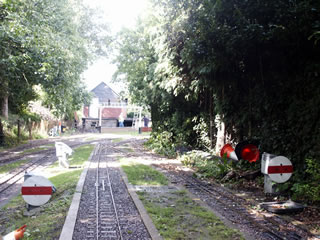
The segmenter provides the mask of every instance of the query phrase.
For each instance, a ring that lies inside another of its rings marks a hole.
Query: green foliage
[[[38,122],[42,121],[41,120],[41,118],[38,114],[30,112],[26,110],[23,110],[20,115],[22,119],[23,119],[25,123]]]
[[[12,147],[17,145],[22,141],[27,140],[28,138],[27,132],[22,129],[21,130],[20,140],[18,137],[17,132],[17,127],[12,125],[11,121],[10,120],[12,119],[7,120],[1,119],[1,122],[3,126],[3,130],[4,138],[3,147],[8,148],[8,147]]]
[[[308,158],[310,159],[306,159],[306,167],[305,171],[306,175],[304,179],[305,180],[301,180],[304,178],[299,178],[299,182],[294,183],[291,189],[293,192],[293,198],[297,200],[302,200],[314,203],[320,203],[320,184],[319,186],[320,178],[320,163],[314,159]]]
[[[4,141],[3,145],[5,148],[9,148],[17,145],[29,139],[30,137],[30,132],[28,131],[32,130],[31,133],[31,138],[34,139],[41,139],[45,137],[37,130],[33,130],[32,127],[33,124],[39,122],[41,119],[39,115],[35,113],[32,113],[26,110],[23,110],[20,116],[18,115],[11,114],[9,115],[9,119],[7,120],[2,119],[3,128],[4,136]],[[18,120],[20,123],[20,136],[18,136]]]
[[[81,74],[86,69],[88,64],[95,56],[103,54],[110,41],[107,31],[107,27],[93,20],[92,10],[83,5],[81,0],[72,1],[62,0],[35,1],[31,0],[23,1],[13,0],[0,2],[0,28],[1,32],[0,37],[1,44],[0,49],[0,102],[4,101],[7,96],[9,100],[9,110],[14,113],[20,113],[28,107],[28,102],[38,98],[38,91],[33,87],[40,86],[45,93],[45,103],[57,116],[70,115],[81,107],[84,102],[88,101],[89,97],[81,80]],[[99,30],[99,35],[95,33]]]
[[[131,112],[127,113],[127,118],[133,118],[134,116],[134,112]]]
[[[205,152],[201,151],[194,150],[189,152],[188,152],[180,157],[179,158],[180,160],[184,165],[196,168],[198,173],[203,177],[207,177],[211,178],[212,177],[219,180],[220,179],[233,168],[232,163],[227,161],[227,158],[220,159],[220,158],[212,156],[210,153]]]
[[[214,139],[216,130],[211,128],[214,124],[212,116],[219,115],[226,126],[226,131],[234,143],[248,139],[260,139],[261,151],[288,156],[297,170],[296,183],[310,177],[303,174],[306,159],[309,155],[319,163],[320,149],[320,98],[320,53],[319,36],[320,2],[311,0],[295,1],[272,0],[268,1],[246,1],[228,0],[210,1],[206,0],[196,1],[154,0],[148,16],[140,22],[135,30],[124,30],[119,39],[119,53],[115,60],[119,67],[119,74],[129,83],[129,90],[135,101],[149,106],[151,114],[154,132],[152,144],[160,152],[173,154],[174,148],[180,145],[202,149],[213,148],[208,138]]]
[[[173,137],[172,133],[168,132],[169,131],[164,131],[164,132],[157,134],[152,134],[148,141],[144,144],[151,149],[153,149],[156,153],[171,157],[175,157],[176,155],[175,146],[176,146],[173,142]]]
[[[194,130],[197,135],[196,141],[197,140],[196,146],[200,147],[201,148],[210,149],[211,145],[210,143],[209,132],[209,128],[204,118],[195,117],[193,120],[193,121],[195,124],[193,128],[193,132]]]

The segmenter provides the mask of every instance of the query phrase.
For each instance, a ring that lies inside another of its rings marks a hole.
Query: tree
[[[81,103],[89,99],[80,78],[81,74],[87,67],[88,63],[98,55],[104,55],[111,39],[107,32],[107,26],[94,22],[92,11],[84,6],[81,1],[55,0],[45,1],[41,0],[31,1],[8,0],[0,2],[0,12],[1,32],[0,39],[2,43],[0,47],[0,65],[1,103],[2,115],[7,116],[8,108],[13,112],[20,113],[28,106],[28,102],[36,99],[38,94],[34,90],[34,86],[39,85],[46,93],[47,98],[45,102],[52,108],[57,116],[69,115],[80,108]]]
[[[205,122],[210,133],[212,149],[216,132],[213,121],[218,114],[226,127],[226,132],[235,143],[249,138],[260,139],[262,150],[278,154],[284,154],[293,160],[293,163],[303,169],[305,157],[310,156],[319,157],[319,108],[313,107],[319,105],[319,78],[320,48],[316,41],[319,28],[320,3],[312,0],[296,1],[227,1],[223,0],[211,1],[207,0],[197,1],[185,0],[181,1],[167,0],[153,1],[154,6],[150,17],[152,24],[140,26],[129,34],[135,38],[120,47],[118,62],[122,73],[126,74],[128,82],[132,84],[132,94],[137,96],[145,91],[148,101],[155,116],[153,123],[163,129],[172,131],[177,141],[180,136],[192,146],[197,142],[185,135],[195,136],[193,129]],[[138,44],[141,39],[148,40],[142,47]],[[152,61],[139,61],[152,55]],[[145,46],[153,50],[146,55]],[[126,55],[122,50],[126,49]]]

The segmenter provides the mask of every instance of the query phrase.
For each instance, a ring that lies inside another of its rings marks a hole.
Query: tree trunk
[[[27,125],[28,127],[29,136],[29,140],[32,140],[32,125],[33,125],[32,121],[29,121]]]
[[[222,119],[220,115],[217,115],[216,120],[217,133],[217,137],[215,151],[217,153],[219,153],[222,148],[225,144],[225,140],[226,134],[225,124]]]
[[[212,150],[214,147],[214,123],[213,102],[212,90],[210,90],[209,93],[209,122],[210,120],[209,128],[210,146]]]
[[[20,126],[21,128],[20,122],[19,118],[17,123],[18,125],[18,129],[17,133],[18,137],[18,142],[20,142],[20,137],[21,133]]]
[[[1,116],[3,116],[5,120],[6,119],[7,121],[8,117],[8,95],[6,95],[0,100],[2,100],[1,105]]]
[[[1,117],[0,120],[0,146],[3,145],[4,145],[4,134],[2,122]]]

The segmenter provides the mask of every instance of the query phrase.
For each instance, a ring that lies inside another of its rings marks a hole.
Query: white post
[[[102,120],[102,106],[100,106],[99,112],[100,110],[99,117],[99,125],[101,128]]]
[[[141,115],[142,111],[142,107],[140,107],[139,110],[139,127],[141,127],[141,122],[142,120]]]

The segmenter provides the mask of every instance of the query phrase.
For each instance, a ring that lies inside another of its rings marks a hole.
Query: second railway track
[[[198,197],[213,209],[214,209],[234,224],[238,225],[240,229],[244,226],[249,233],[249,235],[255,236],[256,239],[271,240],[300,240],[315,239],[310,233],[303,229],[298,227],[274,214],[264,213],[266,212],[251,209],[251,205],[257,206],[258,202],[250,202],[238,196],[217,184],[205,182],[186,174],[182,171],[177,170],[164,164],[161,164],[156,166],[166,170],[166,174],[172,182],[183,185],[192,193]]]
[[[9,201],[10,198],[16,195],[19,190],[24,178],[25,172],[40,171],[51,165],[58,160],[55,155],[55,149],[45,149],[47,150],[42,150],[38,152],[32,152],[33,157],[30,161],[0,176],[0,202],[1,202],[0,206],[2,206]],[[28,154],[19,156],[14,156],[11,158],[6,159],[5,163],[10,162],[14,162],[18,160],[23,159],[27,156],[31,156],[29,152]],[[85,144],[89,144],[97,141],[88,141],[90,142],[85,142],[70,144],[70,147],[74,148]]]
[[[167,164],[162,164],[160,159],[159,164],[153,164],[157,168],[163,170],[172,183],[182,185],[190,191],[194,195],[198,197],[210,207],[226,218],[227,220],[236,225],[254,239],[273,240],[305,240],[318,239],[305,229],[291,223],[275,214],[265,212],[258,209],[259,203],[254,200],[249,200],[236,195],[232,192],[216,183],[200,180],[185,172],[175,165]],[[128,156],[139,155],[139,153],[126,153],[118,149],[116,150]],[[137,144],[131,145],[139,151],[142,149]]]

